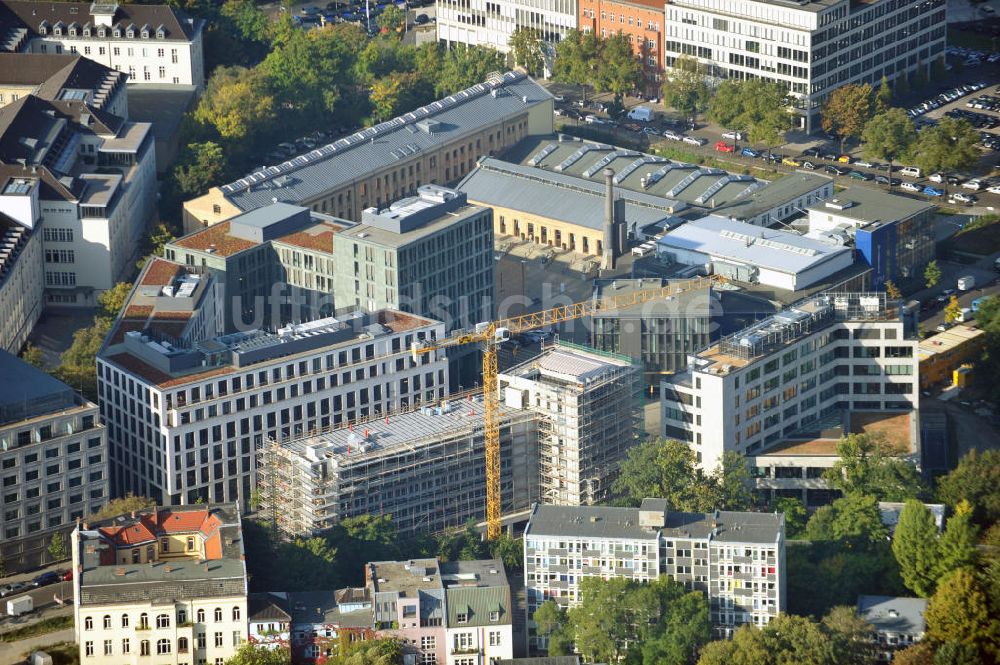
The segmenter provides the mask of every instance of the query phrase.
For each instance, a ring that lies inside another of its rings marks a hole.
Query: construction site
[[[347,518],[368,514],[389,514],[401,535],[441,531],[486,517],[487,488],[484,396],[480,394],[451,398],[404,413],[290,439],[268,441],[258,454],[257,473],[261,512],[285,538],[318,533]],[[504,525],[525,521],[534,502],[568,505],[592,504],[604,499],[629,448],[639,442],[641,369],[625,358],[562,342],[544,347],[539,355],[499,374],[500,502]]]

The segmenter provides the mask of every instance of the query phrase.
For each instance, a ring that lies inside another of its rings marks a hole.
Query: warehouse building
[[[474,169],[476,159],[502,151],[528,136],[550,134],[553,130],[553,97],[547,90],[519,71],[491,75],[487,81],[288,160],[280,164],[265,167],[233,182],[215,188],[184,205],[184,228],[189,231],[222,222],[240,214],[280,201],[306,207],[352,221],[360,221],[363,210],[372,207],[380,208],[415,192],[422,184],[454,184]]]
[[[938,333],[920,341],[919,348],[919,364],[921,389],[925,390],[939,384],[951,385],[953,378],[953,372],[966,363],[974,363],[980,360],[986,345],[985,331],[968,325],[959,325],[942,332]]]
[[[899,289],[923,288],[923,269],[935,256],[935,237],[933,225],[935,206],[927,202],[890,194],[870,188],[857,186],[849,188],[833,197],[809,207],[809,236],[842,246],[853,244],[859,259],[872,268],[871,283],[873,288],[882,289],[887,281],[892,281]]]
[[[851,249],[836,246],[787,231],[764,228],[714,215],[709,216],[688,222],[670,231],[657,240],[657,255],[672,262],[695,266],[705,266],[715,273],[737,281],[770,286],[791,291],[800,290],[827,279],[854,264]]]

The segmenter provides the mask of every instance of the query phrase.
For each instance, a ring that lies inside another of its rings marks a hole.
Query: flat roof
[[[623,297],[650,289],[662,288],[673,284],[681,286],[669,296],[628,307],[594,314],[594,318],[618,318],[635,316],[640,314],[645,318],[666,317],[675,318],[694,318],[709,317],[711,313],[711,286],[684,288],[691,280],[671,280],[664,278],[609,278],[594,280],[593,298],[599,299]]]
[[[891,449],[887,452],[907,453],[914,449],[913,434],[915,430],[912,412],[874,412],[851,411],[849,422],[850,433],[865,434],[884,437],[884,441]]]
[[[850,252],[849,248],[835,246],[786,231],[766,228],[714,215],[688,222],[668,232],[656,242],[659,247],[666,250],[675,249],[697,252],[713,257],[754,265],[771,270],[793,274],[802,272]]]
[[[105,139],[98,150],[103,153],[111,152],[136,153],[152,130],[152,123],[140,122],[126,122],[115,136]]]
[[[174,240],[169,243],[182,248],[203,251],[212,250],[212,253],[224,257],[231,256],[256,246],[258,243],[231,235],[230,232],[231,220],[209,226],[205,228]]]
[[[864,186],[852,186],[829,199],[809,207],[810,214],[827,214],[845,217],[870,224],[877,222],[886,223],[908,219],[925,211],[934,209],[936,206],[930,203],[896,195]]]
[[[713,213],[739,219],[750,219],[809,194],[826,185],[832,185],[833,181],[831,177],[819,174],[796,171],[769,183],[766,187],[756,189],[747,196],[714,208]]]
[[[459,222],[479,214],[486,208],[469,204],[452,211],[446,212],[440,216],[411,230],[399,233],[363,223],[354,226],[340,233],[347,238],[354,238],[370,243],[392,248],[399,248],[447,229]]]
[[[594,350],[587,350],[561,342],[543,350],[541,354],[521,364],[501,372],[501,376],[525,378],[539,382],[571,383],[583,385],[600,380],[610,373],[632,368],[634,364],[627,358],[614,356]]]
[[[32,418],[49,413],[62,411],[85,403],[71,387],[10,353],[0,349],[0,425]]]
[[[123,179],[120,174],[105,174],[91,173],[78,176],[87,184],[80,198],[79,205],[87,205],[105,207],[109,204],[117,191]]]
[[[249,210],[269,204],[273,198],[290,202],[305,201],[350,182],[365,178],[369,174],[408,161],[413,155],[436,150],[440,146],[479,131],[482,127],[513,118],[542,103],[551,102],[552,96],[546,89],[522,73],[510,71],[403,115],[288,160],[279,165],[264,169],[220,188],[228,200],[242,210]]]
[[[438,562],[432,558],[403,561],[392,561],[372,562],[368,564],[370,570],[372,583],[376,593],[387,592],[395,592],[406,598],[415,598],[418,591],[426,589],[443,589]]]
[[[470,201],[486,205],[516,209],[535,215],[597,230],[604,229],[606,192],[603,181],[590,182],[581,178],[560,173],[553,173],[492,158],[485,158],[456,188],[467,195]],[[677,202],[616,188],[615,197],[625,200],[624,220],[628,227],[641,227],[672,219],[676,210],[685,207]]]
[[[928,358],[934,355],[949,351],[983,335],[985,331],[981,329],[965,325],[959,325],[919,341],[919,352],[921,360]]]
[[[926,627],[924,616],[928,602],[926,598],[897,597],[870,595],[861,595],[858,599],[857,609],[859,616],[870,624],[879,632],[885,632],[911,634],[923,634]]]

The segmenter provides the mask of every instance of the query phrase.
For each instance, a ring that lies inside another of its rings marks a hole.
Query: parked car
[[[972,179],[962,183],[961,187],[965,189],[969,189],[975,191],[979,191],[982,187],[982,182],[977,179]]]
[[[0,597],[4,597],[18,593],[19,593],[29,588],[27,584],[15,582],[0,587]]]
[[[707,139],[699,137],[689,136],[685,136],[682,141],[689,144],[699,146],[703,146],[707,143]]]
[[[48,571],[37,576],[31,581],[32,586],[37,587],[46,586],[61,581],[61,576],[56,571]]]
[[[606,124],[604,120],[592,114],[585,116],[584,119],[585,123],[590,124],[594,124],[601,125]]]
[[[803,161],[802,163],[802,167],[808,170],[815,170],[817,167],[813,162],[809,161]]]
[[[935,173],[928,176],[928,180],[935,183],[944,183],[944,176],[939,173]]]
[[[921,172],[919,168],[910,166],[905,166],[900,169],[901,175],[909,177],[913,177],[918,178],[921,176]]]
[[[822,156],[823,159],[827,161],[837,161],[838,156],[836,154],[832,153],[827,153]]]
[[[803,151],[802,155],[810,157],[820,157],[820,149],[815,147],[812,148],[809,148]]]
[[[926,186],[923,190],[923,193],[929,196],[936,197],[943,196],[944,192],[935,188],[930,186]]]
[[[417,15],[414,19],[414,24],[419,25],[423,25],[429,23],[429,18],[427,14],[422,13]]]
[[[743,136],[741,132],[737,131],[729,131],[722,134],[722,139],[735,140],[742,140]]]
[[[905,181],[900,184],[901,189],[912,192],[918,193],[922,191],[920,185],[911,182]]]
[[[642,133],[660,136],[660,131],[652,127],[642,127]]]
[[[794,167],[798,167],[802,165],[800,162],[791,157],[787,157],[782,160],[782,164]]]
[[[742,149],[741,153],[744,157],[755,158],[759,158],[761,153],[751,148],[747,147]]]
[[[838,162],[846,164],[851,164],[853,160],[852,159],[849,155],[840,155],[837,159]]]
[[[858,167],[869,168],[873,168],[874,165],[872,163],[865,160],[858,160],[854,162],[854,165]]]
[[[680,141],[684,138],[682,135],[670,130],[665,130],[662,135],[665,139],[676,141]]]
[[[962,193],[956,193],[952,195],[953,200],[963,203],[973,204],[978,200],[976,196]]]
[[[987,188],[987,192],[995,194],[1000,194],[1000,185],[995,185]]]
[[[713,146],[716,151],[727,153],[733,153],[735,149],[733,145],[725,143],[724,141],[719,141]]]
[[[68,569],[62,573],[62,581],[70,581],[74,578],[74,573],[73,569]]]

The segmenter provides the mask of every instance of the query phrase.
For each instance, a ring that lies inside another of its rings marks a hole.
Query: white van
[[[967,291],[975,287],[975,276],[968,275],[958,278],[957,283],[957,289],[960,291]]]
[[[920,177],[921,173],[920,169],[916,167],[911,167],[902,167],[899,172],[904,176],[918,178]]]
[[[654,116],[654,112],[648,107],[637,106],[628,112],[628,118],[636,121],[647,122],[653,120]]]
[[[974,312],[971,308],[967,307],[960,310],[957,320],[959,322],[968,322],[974,320],[975,316]]]

